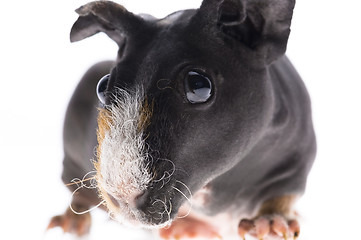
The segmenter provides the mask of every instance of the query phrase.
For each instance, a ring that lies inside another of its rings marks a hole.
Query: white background
[[[0,194],[0,239],[65,239],[70,238],[57,229],[45,234],[45,229],[51,216],[64,212],[70,200],[70,195],[60,180],[62,156],[62,124],[67,103],[78,80],[90,65],[100,60],[115,59],[116,45],[102,34],[77,43],[69,44],[69,31],[77,16],[73,10],[86,2],[77,0],[57,1],[42,0],[24,1],[3,1],[1,5],[0,24],[0,90],[0,151],[1,155]],[[299,0],[296,5],[290,40],[287,53],[302,76],[310,92],[313,104],[314,121],[318,140],[318,155],[309,179],[307,192],[298,204],[298,209],[302,217],[303,227],[300,240],[331,239],[359,239],[361,207],[360,187],[361,181],[361,126],[361,46],[361,17],[360,12],[361,4],[360,0]],[[187,8],[197,8],[200,4],[200,0],[175,1],[167,0],[123,0],[119,2],[135,13],[149,13],[160,18],[176,10]],[[105,236],[109,239],[146,239],[140,231],[123,229],[116,224],[108,221],[106,215],[95,210],[95,221],[91,239],[99,239]]]

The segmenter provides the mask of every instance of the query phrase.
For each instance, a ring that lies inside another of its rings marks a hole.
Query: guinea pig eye
[[[189,102],[192,103],[203,103],[207,101],[210,98],[212,90],[212,84],[209,78],[199,73],[194,71],[189,71],[185,80],[185,86],[186,96]]]
[[[96,91],[97,95],[98,98],[101,103],[104,104],[106,103],[106,97],[105,95],[108,83],[110,76],[110,74],[108,74],[106,75],[100,79],[97,85]]]

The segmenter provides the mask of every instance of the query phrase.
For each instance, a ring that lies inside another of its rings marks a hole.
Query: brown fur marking
[[[99,109],[99,111],[97,121],[98,122],[97,137],[98,144],[97,149],[97,161],[94,161],[94,166],[96,170],[97,174],[96,175],[96,180],[98,183],[101,178],[102,178],[100,168],[100,162],[101,146],[105,136],[105,134],[110,128],[110,123],[112,122],[111,115],[111,114],[108,110],[104,109]],[[105,200],[106,200],[105,203],[108,203],[109,198],[99,186],[98,185],[99,192],[98,190],[99,197],[100,199]],[[104,204],[107,206],[108,210],[109,208],[108,204]]]
[[[289,216],[294,213],[293,212],[293,206],[298,196],[294,195],[286,195],[284,196],[278,197],[270,199],[264,202],[260,208],[260,209],[257,216],[277,214],[284,216]]]
[[[99,109],[98,117],[97,120],[98,124],[97,135],[98,146],[97,147],[97,160],[94,164],[97,171],[99,174],[99,167],[101,146],[105,136],[105,134],[108,130],[109,132],[111,122],[112,122],[111,114],[108,110],[104,109]]]
[[[148,100],[147,97],[144,101],[144,102],[141,109],[140,110],[140,118],[138,124],[138,131],[143,131],[149,126],[151,121],[150,122],[153,112],[154,106],[154,102],[153,100],[151,104],[148,103]]]

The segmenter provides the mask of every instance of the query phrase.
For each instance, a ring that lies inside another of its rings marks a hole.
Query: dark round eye
[[[208,77],[205,76],[199,73],[194,71],[189,71],[185,80],[185,86],[186,96],[189,102],[194,103],[203,103],[207,101],[210,97],[212,92],[212,84]]]
[[[97,85],[96,91],[98,98],[101,103],[105,105],[106,103],[106,95],[105,95],[108,83],[110,76],[110,74],[108,74],[106,75],[100,79]]]

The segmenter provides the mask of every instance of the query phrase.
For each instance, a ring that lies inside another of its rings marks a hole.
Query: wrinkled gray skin
[[[179,192],[173,191],[175,186],[189,196],[188,191],[178,181],[185,183],[193,193],[206,185],[211,189],[211,194],[201,210],[212,215],[228,211],[239,214],[252,214],[266,199],[290,194],[299,195],[303,193],[308,173],[312,165],[316,149],[311,117],[310,100],[302,80],[284,54],[286,47],[294,2],[286,0],[253,1],[223,0],[205,0],[200,9],[177,12],[161,20],[133,15],[120,6],[110,2],[94,3],[76,10],[81,15],[72,28],[71,41],[77,41],[102,31],[119,44],[118,60],[114,62],[103,62],[92,67],[85,75],[77,88],[69,105],[66,117],[64,135],[65,154],[63,180],[66,184],[75,177],[81,178],[94,167],[89,159],[95,159],[94,150],[96,146],[96,120],[99,103],[95,93],[96,84],[101,77],[110,72],[111,76],[107,89],[108,95],[107,104],[112,104],[111,96],[117,86],[126,90],[144,87],[148,100],[154,101],[154,111],[150,126],[146,129],[147,143],[154,150],[153,155],[155,161],[151,164],[160,176],[171,167],[164,162],[155,160],[159,158],[172,160],[177,169],[166,185],[162,187],[153,182],[142,197],[138,199],[137,206],[151,223],[161,223],[168,220],[168,216],[159,216],[148,210],[153,200],[165,196],[171,200],[173,209],[171,216],[174,217],[178,209],[186,200]],[[213,81],[212,97],[206,103],[192,104],[186,98],[184,86],[185,76],[191,69],[203,72]],[[99,202],[95,190],[81,193],[81,204],[89,207]]]

